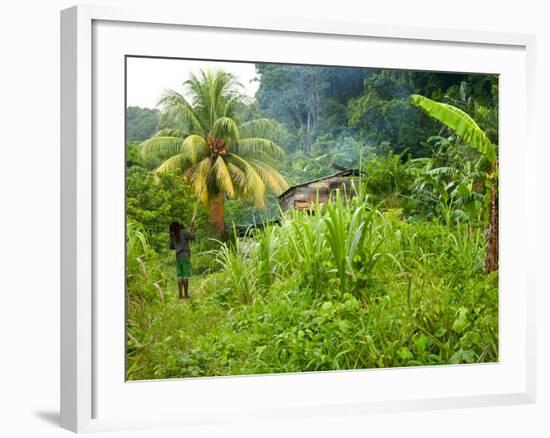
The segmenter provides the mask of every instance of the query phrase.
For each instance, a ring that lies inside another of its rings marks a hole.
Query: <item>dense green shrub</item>
[[[128,168],[127,175],[126,205],[127,220],[137,222],[143,225],[149,237],[149,244],[158,252],[166,251],[168,247],[168,226],[174,220],[180,221],[184,226],[188,225],[195,211],[198,207],[198,216],[197,243],[207,244],[210,233],[210,229],[206,213],[203,207],[197,204],[196,198],[189,187],[182,180],[178,175],[166,173],[160,174],[153,174],[145,169],[138,166]],[[198,245],[199,250],[204,249]]]

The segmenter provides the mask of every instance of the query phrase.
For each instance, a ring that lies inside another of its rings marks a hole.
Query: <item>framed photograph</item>
[[[533,268],[526,257],[535,242],[536,222],[532,209],[535,185],[533,132],[534,37],[527,35],[345,23],[266,19],[225,22],[223,17],[191,17],[178,12],[143,11],[77,6],[61,12],[61,172],[62,264],[61,279],[61,425],[74,432],[210,424],[251,419],[287,418],[529,403],[535,401]]]

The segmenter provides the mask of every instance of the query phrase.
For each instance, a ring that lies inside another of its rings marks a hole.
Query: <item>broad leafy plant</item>
[[[488,161],[489,169],[486,173],[487,199],[489,206],[489,224],[487,236],[486,271],[491,272],[498,268],[498,169],[497,146],[492,143],[487,135],[469,115],[460,109],[448,104],[437,102],[420,95],[411,95],[411,103],[422,109],[430,116],[438,120],[456,133],[462,140],[480,153]]]

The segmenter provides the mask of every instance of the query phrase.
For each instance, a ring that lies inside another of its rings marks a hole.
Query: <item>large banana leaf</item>
[[[413,94],[410,98],[412,104],[424,110],[430,116],[438,120],[454,131],[464,141],[477,150],[482,154],[493,164],[496,160],[496,149],[485,133],[470,116],[463,111],[451,105],[434,101],[424,96]]]

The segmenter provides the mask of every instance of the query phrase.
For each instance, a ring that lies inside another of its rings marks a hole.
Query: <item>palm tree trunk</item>
[[[210,220],[216,232],[222,241],[225,241],[227,236],[226,237],[224,218],[224,193],[220,191],[212,197],[209,203],[209,214]]]
[[[487,232],[487,244],[486,249],[485,270],[488,274],[498,269],[499,261],[499,218],[498,199],[496,181],[493,181],[491,187],[490,217],[489,226]]]

